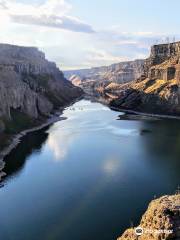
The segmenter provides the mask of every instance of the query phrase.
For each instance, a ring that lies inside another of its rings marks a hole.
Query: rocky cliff
[[[134,61],[123,62],[107,66],[94,68],[81,70],[67,71],[66,70],[65,75],[74,85],[79,86],[80,86],[87,92],[94,90],[96,91],[96,88],[102,87],[104,88],[110,84],[110,83],[114,83],[119,84],[126,83],[134,80],[140,77],[143,72],[143,68],[144,60],[136,60]]]
[[[151,202],[146,212],[143,216],[141,220],[140,225],[136,228],[131,228],[125,231],[125,233],[117,240],[171,240],[169,239],[175,240],[179,240],[180,238],[180,194],[169,196],[164,196]]]
[[[180,90],[179,86],[180,80],[180,41],[175,43],[156,45],[151,48],[151,54],[149,58],[145,60],[144,68],[144,72],[142,76],[138,79],[129,84],[125,89],[119,89],[119,94],[118,99],[112,101],[112,105],[116,107],[127,109],[147,112],[169,114],[176,115],[180,115]]]
[[[82,90],[74,86],[68,81],[64,77],[63,73],[57,68],[55,63],[49,62],[45,57],[44,53],[33,47],[22,47],[5,44],[0,44],[0,133],[1,131],[0,138],[2,138],[2,133],[13,132],[19,131],[21,128],[25,128],[41,119],[47,118],[52,112],[55,109],[69,103],[74,99],[82,94]]]

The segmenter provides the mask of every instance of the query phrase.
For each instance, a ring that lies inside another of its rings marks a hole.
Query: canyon
[[[112,87],[112,83],[115,85],[124,84],[122,83],[127,83],[138,78],[142,75],[143,72],[144,60],[137,60],[133,61],[122,62],[114,64],[108,66],[99,67],[88,69],[77,70],[65,71],[64,73],[67,78],[76,86],[78,86],[82,87],[85,92],[92,95],[96,92],[102,90],[100,89],[110,88]]]
[[[123,223],[129,224],[129,219],[134,214],[135,219],[140,218],[133,212],[141,201],[140,209],[151,197],[153,193],[163,194],[172,191],[178,182],[178,165],[179,149],[176,143],[179,135],[177,122],[172,123],[155,119],[151,121],[125,121],[125,115],[121,114],[117,121],[118,113],[101,104],[83,99],[65,110],[62,120],[66,120],[55,124],[46,132],[38,132],[31,135],[27,135],[25,140],[7,156],[6,161],[0,161],[0,180],[4,183],[12,173],[17,171],[15,164],[21,160],[18,171],[24,171],[23,166],[26,158],[30,173],[27,186],[23,189],[16,181],[16,186],[21,192],[20,196],[24,195],[28,185],[34,186],[30,189],[33,202],[37,202],[42,198],[35,193],[44,194],[40,205],[45,204],[43,209],[51,212],[57,206],[54,212],[53,220],[63,216],[59,202],[64,199],[58,199],[56,204],[57,196],[64,196],[64,190],[70,191],[65,202],[70,201],[73,207],[75,201],[68,196],[77,196],[78,190],[79,205],[82,201],[82,188],[86,201],[88,185],[92,187],[93,193],[98,191],[94,187],[94,178],[98,182],[102,182],[102,173],[105,175],[102,186],[106,186],[108,177],[110,186],[97,188],[100,193],[97,197],[99,202],[87,200],[87,213],[91,215],[93,207],[89,209],[89,202],[95,203],[95,211],[97,222],[92,218],[84,218],[84,211],[80,216],[83,222],[87,221],[87,230],[90,225],[96,234],[96,238],[100,238],[105,233],[115,236],[109,223],[121,222],[121,227],[115,227],[117,234],[117,229],[125,229]],[[151,50],[151,54],[148,59],[114,64],[108,67],[97,68],[65,72],[65,76],[57,67],[55,63],[49,62],[45,57],[44,53],[33,47],[22,47],[4,44],[0,44],[0,141],[1,149],[15,140],[15,147],[20,142],[19,138],[23,137],[33,129],[38,131],[40,126],[46,126],[46,120],[51,119],[48,123],[52,124],[55,120],[51,118],[54,114],[83,95],[83,91],[90,96],[105,99],[108,105],[118,110],[132,110],[144,112],[179,115],[180,42],[153,46]],[[144,240],[179,239],[179,208],[180,194],[169,196],[164,196],[151,202],[139,225],[142,229],[151,229],[154,231],[138,237]],[[127,229],[118,240],[130,240],[137,239],[135,228]],[[67,229],[64,234],[71,234],[73,238],[76,231],[77,236],[82,236],[82,225],[77,225],[76,218],[71,227],[72,232]],[[141,195],[133,199],[133,206],[128,205],[132,198],[132,191],[143,181]],[[21,205],[14,201],[7,203],[7,196],[4,194],[4,203],[20,211]],[[37,237],[36,230],[37,223],[33,218],[34,227],[27,233]],[[173,177],[169,173],[169,167],[164,168],[164,166],[172,163]],[[47,184],[53,186],[64,181],[64,185],[46,189]],[[62,225],[60,220],[57,224],[57,237],[63,233],[58,231]],[[105,196],[110,196],[109,202],[111,206],[108,212]],[[37,213],[51,225],[50,217],[44,218],[44,213]],[[52,203],[52,208],[46,208],[45,200]],[[97,224],[101,224],[101,231],[97,237]],[[172,146],[166,149],[170,134]],[[27,206],[31,205],[31,198],[26,198]],[[155,160],[152,168],[148,166],[152,161],[152,155]],[[17,213],[11,226],[12,229],[16,223]],[[40,163],[46,154],[49,160]],[[89,234],[89,239],[94,239],[92,230]],[[45,229],[40,229],[41,236],[44,236]],[[105,223],[99,217],[105,214]],[[41,207],[37,204],[36,212],[40,211]],[[30,164],[29,157],[36,159]],[[125,173],[122,179],[122,169],[123,165]],[[14,218],[11,211],[9,221]],[[157,234],[159,229],[167,231]],[[23,229],[24,219],[19,226]],[[131,156],[136,148],[136,156]],[[11,201],[11,188],[8,193]],[[24,176],[17,173],[16,178]],[[27,183],[25,178],[19,182]],[[156,184],[157,180],[161,182],[160,186]],[[116,215],[117,208],[121,215]],[[86,151],[86,162],[83,160]],[[86,167],[88,162],[91,171]],[[68,168],[71,160],[72,168]],[[159,175],[167,177],[159,179]],[[115,158],[111,159],[112,151]],[[68,152],[71,152],[71,158],[69,158]],[[75,214],[78,206],[75,204]],[[99,142],[103,143],[102,150]],[[97,156],[102,160],[96,161]],[[142,142],[146,145],[142,149]],[[79,158],[79,165],[75,164]],[[32,171],[31,164],[35,164]],[[26,223],[30,220],[26,216]],[[81,163],[85,163],[83,169]],[[52,168],[52,172],[46,170]],[[79,183],[75,182],[79,177]],[[49,200],[47,197],[54,196]],[[132,212],[128,211],[131,206]],[[67,174],[63,175],[65,169]],[[78,169],[78,174],[74,174]],[[61,120],[58,116],[57,121]],[[114,184],[115,180],[118,184]],[[147,191],[150,187],[151,191]]]
[[[179,87],[180,79],[180,42],[172,42],[174,43],[161,44],[152,46],[151,49],[150,57],[144,60],[137,60],[129,62],[114,64],[108,67],[72,71],[65,73],[70,80],[74,85],[79,86],[89,95],[94,96],[98,99],[103,100],[113,108],[116,109],[130,111],[132,110],[138,112],[171,115],[180,115],[180,91]]]

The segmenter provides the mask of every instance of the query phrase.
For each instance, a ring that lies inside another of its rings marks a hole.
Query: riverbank
[[[9,144],[0,151],[0,180],[1,182],[2,178],[6,176],[6,174],[3,170],[5,166],[5,162],[3,161],[6,156],[21,143],[22,138],[28,134],[34,132],[41,130],[55,123],[66,119],[65,117],[61,117],[61,116],[66,108],[72,105],[76,102],[82,99],[82,97],[76,99],[69,104],[68,104],[52,114],[46,121],[38,126],[37,126],[24,130],[17,134],[13,135],[12,136],[10,140],[10,144]]]
[[[137,111],[124,109],[125,108],[120,108],[112,106],[111,106],[109,102],[104,99],[102,98],[104,97],[99,98],[88,95],[86,95],[85,98],[87,100],[89,100],[93,102],[97,102],[102,104],[108,107],[112,110],[119,112],[127,113],[149,118],[150,119],[154,118],[158,119],[156,118],[163,119],[171,119],[180,120],[180,116],[173,115],[161,114],[149,113]],[[141,118],[140,119],[141,121]]]
[[[35,127],[22,131],[19,133],[13,136],[12,137],[10,140],[11,143],[0,152],[0,182],[5,175],[6,175],[3,171],[4,165],[5,167],[5,162],[3,160],[12,150],[16,148],[19,143],[21,143],[21,139],[28,134],[36,131],[41,130],[47,127],[56,122],[67,119],[56,115],[59,113],[56,113],[56,114],[49,118],[46,122],[39,126]],[[61,112],[60,115],[62,114]]]
[[[140,116],[144,116],[152,118],[158,118],[167,119],[171,119],[180,120],[180,116],[170,115],[160,114],[148,113],[131,110],[127,110],[122,108],[112,107],[114,106],[108,106],[113,110],[114,110],[118,112],[122,112],[130,114],[135,114]]]

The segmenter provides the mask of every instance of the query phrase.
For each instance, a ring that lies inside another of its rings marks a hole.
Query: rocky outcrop
[[[6,44],[0,44],[0,67],[4,67],[8,70],[14,70],[18,72],[19,73],[36,74],[40,74],[45,73],[53,74],[56,72],[54,71],[59,71],[55,63],[47,61],[45,58],[45,54],[34,47],[25,47],[17,46]]]
[[[30,119],[32,122],[36,120],[46,118],[57,108],[69,103],[74,99],[82,94],[82,90],[74,86],[68,81],[64,77],[63,73],[57,68],[55,63],[49,62],[45,57],[44,53],[33,47],[23,47],[5,44],[0,44],[0,132],[6,132],[7,126],[11,123],[13,124],[14,119],[17,119],[17,114],[20,119],[22,114],[23,119]]]
[[[167,80],[175,79],[179,80],[179,71],[180,67],[179,63],[180,51],[180,42],[175,42],[175,43],[156,45],[152,46],[151,51],[150,58],[146,59],[144,67],[145,73],[145,75],[151,79],[154,78],[158,79]]]
[[[69,78],[70,82],[73,82],[71,83],[75,86],[80,86],[82,82],[82,78],[77,75],[73,75]]]
[[[176,240],[180,239],[180,194],[175,194],[177,195],[168,196],[164,196],[151,202],[147,210],[143,216],[141,220],[140,225],[136,228],[132,228],[125,231],[125,233],[117,240],[168,240],[173,239],[171,240]]]
[[[129,84],[126,89],[119,89],[119,94],[118,99],[112,101],[111,105],[123,109],[128,109],[132,110],[164,114],[179,115],[180,113],[180,90],[179,86],[180,80],[180,42],[176,42],[176,43],[156,45],[151,48],[151,54],[149,58],[145,61],[144,68],[144,72],[142,76],[138,79]]]
[[[18,109],[29,116],[33,118],[38,118],[39,114],[46,115],[47,115],[52,111],[53,107],[52,103],[46,98],[41,94],[38,94],[38,92],[31,90],[31,89],[28,84],[22,81],[21,77],[22,76],[14,71],[10,70],[5,69],[7,70],[1,70],[0,73],[0,109],[1,117],[7,119],[7,120],[11,120],[11,113],[12,109]]]

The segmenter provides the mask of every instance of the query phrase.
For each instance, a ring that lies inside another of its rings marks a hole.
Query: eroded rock
[[[171,240],[169,239],[175,240],[179,240],[180,238],[180,194],[175,194],[177,195],[168,196],[164,196],[151,202],[146,212],[143,216],[141,220],[140,225],[136,228],[132,228],[125,231],[124,234],[117,240]]]
[[[82,90],[74,86],[68,81],[64,77],[63,73],[57,68],[56,64],[46,60],[44,53],[33,47],[23,47],[5,44],[0,44],[0,132],[3,132],[6,128],[6,121],[13,121],[12,116],[12,111],[15,110],[26,115],[32,119],[37,119],[49,116],[54,109],[63,106],[82,94]]]
[[[180,58],[180,42],[176,43],[156,45],[152,47],[150,57],[145,61],[144,68],[144,74],[138,79],[129,84],[125,88],[122,86],[119,87],[119,98],[111,102],[112,106],[132,110],[162,114],[180,115],[180,64],[179,66]]]

